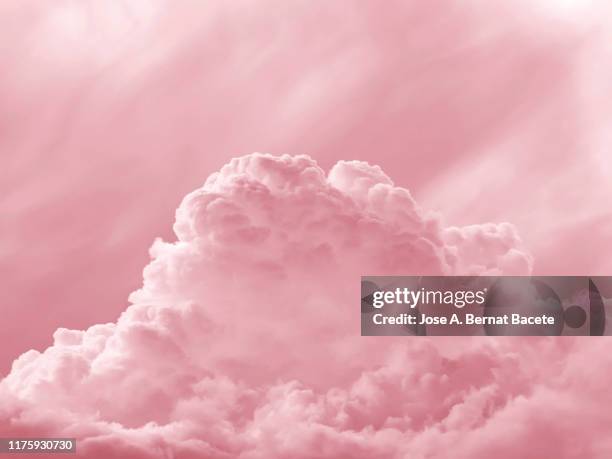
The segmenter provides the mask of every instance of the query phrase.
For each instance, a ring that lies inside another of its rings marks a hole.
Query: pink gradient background
[[[179,457],[492,457],[611,458],[612,442],[605,436],[612,417],[600,408],[611,402],[607,387],[612,371],[608,340],[360,340],[352,315],[359,274],[486,271],[531,272],[538,274],[612,274],[612,234],[612,11],[608,2],[546,1],[390,2],[272,2],[58,1],[4,0],[0,6],[0,274],[3,283],[0,368],[7,377],[0,387],[0,423],[10,432],[44,432],[89,438],[87,457],[162,457],[171,450]],[[243,190],[229,171],[215,190],[233,206],[203,210],[184,201],[173,232],[174,214],[182,199],[232,159],[255,151],[310,156],[319,166],[293,159],[244,167],[254,187]],[[260,328],[239,326],[226,336],[209,316],[229,312],[250,317]],[[283,301],[257,294],[225,294],[236,284],[242,288],[281,287]],[[298,333],[282,309],[297,285],[304,298],[291,312],[302,320]],[[188,241],[206,236],[210,246],[154,243],[150,260],[148,249],[157,236],[170,243],[181,237]],[[132,396],[144,383],[157,378],[171,390]],[[331,309],[347,322],[332,331],[320,325]],[[381,166],[373,172],[358,163],[334,167],[339,160],[360,160]],[[11,362],[30,348],[42,350],[55,343],[45,354],[27,353],[10,372]],[[322,287],[320,298],[302,290],[306,281]],[[450,239],[453,230],[465,234],[465,244]],[[395,239],[400,228],[410,228],[412,237]],[[381,227],[360,226],[374,214]],[[299,190],[315,188],[323,202]],[[258,200],[261,185],[272,194]],[[325,290],[327,278],[341,286]],[[248,300],[251,308],[234,306]]]

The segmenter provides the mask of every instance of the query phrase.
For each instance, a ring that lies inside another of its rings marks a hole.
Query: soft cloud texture
[[[583,274],[609,274],[612,267],[611,159],[612,29],[609,2],[469,0],[465,2],[389,0],[382,9],[378,2],[236,1],[232,2],[88,0],[5,0],[0,3],[0,276],[3,290],[0,370],[4,375],[15,356],[27,348],[45,349],[56,327],[90,328],[84,332],[59,328],[46,352],[30,351],[19,358],[0,387],[1,430],[7,434],[62,434],[79,436],[81,455],[96,458],[239,457],[246,458],[353,457],[468,458],[511,457],[610,458],[608,381],[611,369],[606,340],[540,339],[411,340],[358,338],[356,282],[361,273],[496,273]],[[328,175],[304,157],[277,159],[249,156],[222,167],[233,155],[253,151],[311,153]],[[124,314],[128,293],[138,287],[148,245],[156,235],[163,238],[153,245],[143,285]],[[220,173],[185,199],[171,228],[176,203],[215,169]],[[375,167],[343,158],[379,163],[399,187]]]
[[[511,224],[474,225],[464,228],[445,227],[439,217],[419,207],[406,189],[395,186],[379,167],[357,161],[341,161],[326,173],[308,156],[254,154],[232,160],[207,179],[205,185],[186,196],[175,215],[176,242],[155,241],[142,288],[131,295],[131,304],[116,323],[98,324],[85,331],[57,329],[53,345],[43,352],[29,351],[15,361],[10,374],[0,384],[0,416],[4,433],[78,436],[80,455],[93,458],[347,458],[419,458],[556,457],[563,458],[606,457],[612,450],[603,433],[610,417],[597,408],[610,397],[602,379],[612,364],[606,357],[594,369],[586,365],[579,352],[604,352],[602,341],[552,339],[463,339],[461,347],[452,339],[360,337],[357,307],[360,274],[529,273],[531,262]],[[586,421],[574,423],[579,412]]]
[[[441,212],[451,224],[465,226],[474,222],[511,221],[534,253],[534,270],[539,274],[608,274],[612,267],[606,248],[612,245],[610,139],[612,77],[610,1],[487,0],[449,1],[388,0],[384,9],[376,1],[240,0],[227,1],[109,0],[3,0],[0,5],[0,275],[3,287],[2,314],[7,323],[28,323],[1,331],[0,372],[5,375],[13,358],[31,347],[45,348],[58,325],[79,328],[111,320],[125,308],[125,297],[138,286],[148,246],[155,236],[171,237],[171,216],[181,198],[235,155],[256,151],[309,153],[328,170],[340,159],[357,159],[379,164],[402,186],[408,187],[421,205]]]

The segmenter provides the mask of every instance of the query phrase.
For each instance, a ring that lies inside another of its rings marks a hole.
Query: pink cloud
[[[534,270],[541,274],[609,273],[610,265],[602,247],[610,246],[610,161],[608,128],[610,122],[609,5],[600,1],[585,9],[580,2],[513,2],[471,0],[464,8],[446,0],[425,4],[400,0],[383,9],[373,2],[335,2],[331,4],[238,1],[203,6],[198,2],[97,0],[41,2],[26,0],[4,0],[0,6],[1,63],[6,70],[0,74],[0,213],[10,217],[0,220],[0,271],[7,287],[2,309],[6,321],[30,325],[3,331],[0,370],[5,372],[13,358],[28,347],[43,348],[58,325],[79,328],[113,319],[125,307],[124,298],[138,286],[148,244],[155,236],[171,237],[171,215],[181,198],[234,155],[254,151],[309,153],[328,169],[341,159],[352,158],[379,164],[427,208],[439,210],[453,226],[465,226],[478,221],[511,221],[534,253]]]
[[[461,347],[453,339],[360,338],[355,293],[361,274],[454,274],[462,271],[528,274],[531,260],[510,224],[487,224],[448,228],[440,218],[419,207],[406,189],[396,186],[379,167],[356,161],[341,161],[326,174],[310,157],[255,154],[233,159],[183,200],[175,215],[176,242],[155,241],[151,249],[152,260],[145,269],[143,287],[130,296],[131,304],[115,323],[95,325],[84,331],[57,329],[53,345],[41,353],[30,350],[14,362],[10,374],[0,384],[0,415],[5,431],[79,437],[79,453],[85,457],[269,458],[310,457],[432,457],[485,458],[497,451],[497,457],[603,457],[611,446],[597,440],[605,428],[557,420],[561,413],[593,413],[605,389],[600,381],[610,367],[605,358],[597,368],[587,368],[579,353],[601,352],[602,342],[549,339],[465,339]],[[561,441],[542,440],[549,428]],[[568,441],[576,432],[581,438]]]
[[[609,201],[612,174],[609,127],[611,122],[610,7],[607,2],[471,1],[461,8],[451,2],[390,2],[384,9],[374,2],[229,2],[203,6],[198,2],[53,1],[7,0],[0,3],[0,225],[0,275],[3,280],[2,320],[0,372],[25,348],[45,349],[56,327],[89,328],[85,331],[57,329],[50,349],[22,354],[0,387],[1,431],[17,435],[44,433],[79,436],[85,457],[282,457],[449,457],[514,457],[609,458],[612,446],[606,438],[609,366],[605,341],[553,340],[410,340],[356,338],[354,279],[367,273],[462,273],[609,274],[612,225]],[[154,242],[142,286],[125,312],[127,294],[138,287],[148,244],[157,236],[174,241],[170,218],[178,201],[214,169],[220,173],[185,199],[173,225],[177,242]],[[246,157],[222,167],[233,154],[255,150],[311,153],[328,174],[307,159]],[[382,165],[381,170],[358,161],[337,161],[349,158]]]

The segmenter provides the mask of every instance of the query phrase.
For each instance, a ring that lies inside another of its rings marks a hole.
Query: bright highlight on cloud
[[[130,297],[131,304],[116,322],[96,325],[85,331],[57,329],[53,345],[42,353],[31,350],[20,357],[0,385],[0,426],[3,432],[77,437],[79,454],[93,458],[401,458],[561,457],[609,457],[612,447],[605,434],[611,416],[598,408],[611,398],[601,376],[609,373],[612,364],[600,341],[525,339],[418,340],[359,336],[359,316],[356,312],[360,274],[528,274],[533,261],[510,223],[446,227],[440,217],[421,208],[406,189],[400,188],[378,167],[357,161],[340,161],[327,174],[308,156],[253,154],[232,160],[183,200],[175,215],[176,242],[155,241],[151,249],[151,261],[144,271],[144,285]],[[599,367],[591,368],[580,356],[583,351],[603,356]],[[554,434],[554,443],[544,439]]]

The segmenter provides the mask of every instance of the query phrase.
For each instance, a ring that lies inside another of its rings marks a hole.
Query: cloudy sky
[[[510,427],[508,457],[533,457],[514,444],[533,443],[552,427],[558,442],[542,445],[535,457],[609,457],[612,445],[596,438],[597,428],[562,421],[559,412],[583,409],[609,423],[596,406],[605,395],[597,381],[612,370],[602,343],[567,341],[363,341],[352,333],[353,279],[361,274],[475,273],[604,274],[611,273],[612,196],[612,12],[606,2],[448,1],[333,2],[59,1],[43,5],[33,0],[6,0],[0,4],[0,269],[3,282],[0,369],[7,378],[0,386],[0,420],[20,432],[30,429],[89,438],[90,456],[164,457],[166,450],[189,457],[402,457],[403,445],[419,457],[447,457],[446,445],[459,444],[455,457],[490,457],[494,433]],[[159,382],[133,401],[134,388],[157,378]],[[347,368],[320,358],[333,350]],[[200,428],[214,418],[224,421],[211,430]],[[569,436],[582,436],[584,443],[562,443]],[[524,426],[527,412],[543,412]],[[122,438],[114,451],[107,438]]]

